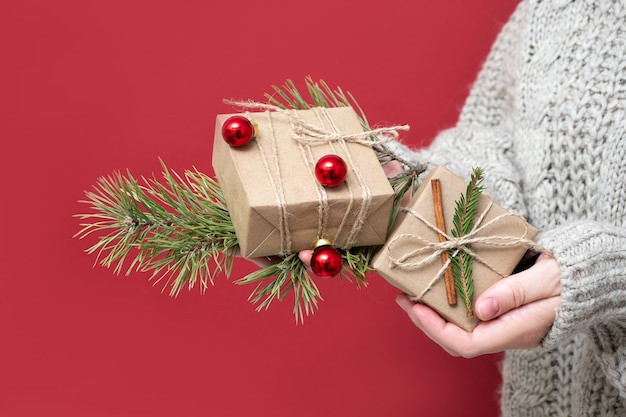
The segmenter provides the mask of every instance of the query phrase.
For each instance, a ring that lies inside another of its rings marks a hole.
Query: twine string
[[[346,188],[349,194],[348,204],[345,212],[340,223],[337,227],[335,235],[331,241],[336,244],[339,242],[339,237],[343,229],[347,223],[350,212],[351,213],[354,202],[355,197],[353,192],[348,182],[349,181],[345,181]],[[314,108],[314,113],[319,123],[323,125],[322,115],[319,110],[319,107]],[[323,115],[326,116],[326,121],[330,123],[331,127],[336,131],[339,131],[333,123],[327,112]],[[318,233],[317,238],[326,238],[326,229],[320,233]],[[331,141],[328,144],[332,152],[336,154],[335,146]],[[324,194],[327,191],[322,187],[324,190]],[[299,144],[302,142],[298,142]],[[313,180],[317,183],[317,181]]]
[[[317,210],[318,212],[318,226],[317,237],[321,238],[327,235],[327,231],[330,208],[328,201],[328,196],[325,189],[317,180],[313,168],[306,171],[308,171],[310,179],[314,186],[318,200]],[[306,142],[297,142],[301,154],[307,166],[312,167],[315,165],[315,160],[311,149]],[[297,117],[296,110],[288,111],[288,114],[294,116],[289,118],[289,120],[292,131],[295,127],[296,119]]]
[[[419,295],[411,298],[415,301],[420,301],[429,290],[442,278],[445,271],[450,265],[450,259],[462,251],[501,277],[506,276],[501,272],[495,269],[488,261],[471,249],[472,244],[480,244],[495,248],[508,248],[523,245],[530,247],[539,252],[550,253],[550,251],[537,245],[533,240],[527,238],[528,232],[528,225],[523,217],[517,214],[508,212],[497,216],[482,225],[484,219],[494,203],[490,202],[486,209],[480,215],[473,228],[468,234],[458,237],[451,236],[438,228],[417,212],[408,208],[403,208],[402,210],[419,220],[432,231],[445,237],[447,241],[441,242],[428,240],[416,234],[400,234],[391,239],[387,247],[388,255],[392,268],[397,268],[403,271],[407,271],[419,269],[439,258],[443,252],[451,253],[449,259],[438,271]],[[524,230],[521,236],[480,236],[486,229],[494,224],[502,221],[510,217],[523,219]],[[394,249],[400,243],[409,241],[419,246],[399,257],[394,256]],[[415,261],[410,260],[419,257],[425,253],[429,255]]]
[[[376,144],[392,142],[397,139],[399,135],[399,131],[407,131],[411,128],[407,125],[401,125],[377,128],[361,132],[349,134],[328,130],[310,123],[298,116],[295,112],[270,104],[262,103],[251,101],[244,101],[224,100],[224,103],[244,109],[249,109],[273,111],[286,113],[293,122],[293,136],[296,141],[301,142],[322,144],[332,142],[342,142],[357,143],[368,146],[375,146]],[[380,135],[380,138],[375,139],[372,137]]]
[[[259,142],[255,141],[260,152],[262,161],[269,178],[276,200],[278,212],[278,228],[281,243],[279,255],[285,255],[291,252],[291,236],[288,221],[289,214],[288,212],[284,189],[281,180],[280,164],[275,163],[277,175],[275,179],[270,168],[270,164],[268,156]],[[278,159],[278,148],[271,112],[265,111],[268,125],[272,157],[277,163]],[[251,118],[250,114],[246,112],[246,117]]]
[[[356,133],[348,134],[336,132],[328,132],[303,120],[296,124],[293,138],[298,141],[305,141],[311,143],[317,143],[322,144],[330,142],[342,142],[357,143],[362,145],[371,146],[382,143],[387,143],[396,140],[399,136],[398,131],[405,131],[410,129],[407,125],[402,125],[378,128]],[[379,134],[382,137],[377,140],[371,138]]]
[[[250,101],[244,101],[224,100],[224,103],[246,110],[247,116],[250,109],[267,112],[272,144],[271,150],[274,158],[278,162],[278,149],[270,112],[277,112],[287,115],[292,133],[292,137],[298,144],[302,156],[308,166],[315,166],[315,161],[310,146],[318,144],[328,144],[334,152],[333,143],[337,143],[344,151],[351,169],[355,173],[363,193],[363,199],[359,211],[345,242],[342,246],[348,248],[355,244],[357,235],[365,224],[372,204],[373,196],[365,178],[354,161],[347,147],[347,143],[355,143],[371,147],[397,139],[400,131],[410,130],[408,125],[403,125],[379,128],[351,134],[342,133],[335,124],[326,108],[320,107],[313,107],[320,121],[320,112],[331,126],[330,130],[310,123],[300,117],[295,109],[285,109],[275,105]],[[273,177],[267,155],[257,141],[257,145],[261,152],[261,157],[265,169],[268,173],[278,206],[279,216],[279,223],[278,228],[281,238],[281,254],[291,253],[291,235],[289,230],[287,205],[282,184],[279,164],[276,163],[278,174],[277,180]],[[328,197],[325,189],[315,178],[312,168],[310,174],[313,180],[318,200],[318,237],[327,236],[329,209]],[[348,222],[354,199],[353,192],[349,188],[350,202],[336,233],[335,240]]]
[[[344,153],[349,167],[354,174],[362,191],[362,200],[355,220],[343,246],[349,248],[355,244],[357,236],[366,222],[373,200],[372,192],[358,164],[356,164],[348,147],[346,141],[341,140],[338,143]],[[340,131],[326,108],[318,108],[331,126],[336,135],[340,135]],[[347,211],[342,222],[344,224],[350,211]],[[341,228],[343,228],[343,224],[340,224]]]

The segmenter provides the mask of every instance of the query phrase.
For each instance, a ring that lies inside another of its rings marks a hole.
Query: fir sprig
[[[284,109],[306,110],[312,107],[324,107],[329,108],[350,106],[355,109],[358,118],[364,131],[372,130],[364,111],[350,92],[345,92],[339,87],[332,89],[327,83],[322,80],[316,82],[309,76],[305,78],[305,83],[309,97],[308,99],[302,94],[292,80],[287,80],[283,86],[272,86],[274,93],[267,93],[266,97],[270,103]],[[394,224],[402,205],[405,196],[412,196],[419,186],[420,182],[419,176],[427,169],[425,164],[413,163],[398,156],[388,145],[381,140],[373,133],[371,137],[375,144],[373,147],[381,164],[385,165],[393,161],[399,162],[404,171],[389,180],[394,192],[394,204],[389,224],[389,229]]]
[[[293,311],[297,321],[303,321],[305,315],[312,313],[317,306],[317,301],[321,299],[321,295],[313,279],[308,273],[304,264],[300,260],[297,253],[283,256],[280,262],[271,264],[249,274],[234,282],[242,285],[256,283],[256,287],[248,299],[257,306],[257,310],[267,309],[274,300],[282,301],[289,292],[294,291],[295,302]]]
[[[453,219],[453,229],[450,234],[455,237],[461,237],[471,233],[474,225],[479,203],[483,190],[482,179],[483,181],[483,172],[481,168],[477,166],[473,171],[465,192],[456,202],[455,213]],[[474,259],[471,255],[461,250],[453,249],[449,252],[452,271],[454,277],[455,287],[460,295],[467,310],[467,317],[473,317],[473,311],[472,302],[474,290],[473,271],[473,266]],[[468,249],[471,249],[471,245],[467,245]]]
[[[151,279],[164,280],[170,287],[170,295],[176,295],[186,286],[191,290],[198,282],[201,290],[205,290],[219,270],[230,276],[238,243],[232,223],[217,181],[198,171],[186,171],[183,177],[170,170],[162,162],[164,183],[159,182],[156,178],[136,180],[130,172],[123,176],[120,172],[99,179],[93,191],[86,192],[87,199],[83,202],[91,205],[94,212],[76,215],[83,221],[82,228],[74,237],[84,238],[93,233],[99,234],[98,241],[88,249],[88,253],[96,253],[101,264],[106,267],[114,267],[114,273],[121,273],[125,262],[129,256],[134,257],[125,271],[127,275],[134,270],[152,272]]]
[[[170,170],[163,164],[163,184],[155,178],[136,180],[129,171],[126,175],[118,173],[99,179],[94,190],[86,193],[88,203],[95,212],[77,215],[84,223],[76,236],[82,238],[94,233],[99,235],[99,240],[86,251],[97,254],[97,260],[106,267],[113,267],[116,274],[121,273],[129,257],[126,275],[135,270],[152,272],[152,278],[170,285],[170,295],[177,295],[184,287],[193,288],[198,282],[201,290],[206,289],[219,271],[230,277],[238,246],[235,231],[218,183],[198,170],[186,171],[182,177]],[[260,309],[268,308],[274,300],[283,300],[288,293],[294,293],[294,314],[298,322],[318,308],[318,301],[322,299],[313,279],[296,253],[280,257],[276,262],[235,281],[238,284],[257,284],[249,298]],[[266,95],[270,103],[285,109],[305,110],[314,107],[334,107],[353,106],[365,131],[371,130],[363,112],[352,95],[339,89],[332,90],[324,81],[316,82],[307,76],[305,83],[309,98],[302,95],[290,79],[281,87],[273,86],[274,92]],[[419,185],[419,175],[425,170],[425,166],[412,164],[397,157],[387,145],[381,142],[373,146],[382,164],[397,160],[405,170],[390,181],[394,191],[394,208],[389,227],[394,223],[405,193],[412,194]],[[340,250],[345,266],[340,274],[340,278],[353,279],[358,287],[367,285],[366,274],[371,271],[370,262],[378,247],[372,246]],[[379,141],[373,134],[372,140]]]
[[[323,81],[316,82],[310,76],[305,78],[305,82],[308,98],[303,95],[292,80],[287,80],[283,86],[272,86],[274,93],[267,93],[266,97],[269,103],[284,109],[306,110],[315,107],[324,107],[329,108],[351,106],[356,110],[358,118],[365,132],[372,130],[362,109],[351,93],[345,92],[339,87],[333,89]],[[412,195],[419,186],[419,175],[425,171],[426,166],[421,164],[414,164],[399,157],[383,142],[375,134],[370,137],[375,143],[374,149],[382,165],[394,160],[400,163],[404,172],[388,180],[394,191],[394,205],[388,228],[392,227],[399,212],[405,195]],[[366,274],[371,271],[370,262],[379,247],[375,246],[340,249],[345,266],[341,272],[340,277],[350,281],[353,277],[357,287],[367,286]],[[294,282],[306,282],[307,271],[303,269],[293,269],[291,273]],[[281,270],[287,270],[292,260],[288,257],[278,262],[288,264]],[[316,302],[311,301],[305,309],[307,313],[317,306]],[[262,270],[257,272],[271,280],[271,273]],[[240,283],[247,283],[248,279],[243,279]],[[296,303],[298,303],[298,291],[296,291]],[[274,278],[280,282],[279,277]]]

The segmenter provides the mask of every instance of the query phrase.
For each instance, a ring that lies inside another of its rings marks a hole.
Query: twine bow
[[[450,259],[462,252],[467,254],[501,277],[506,275],[497,270],[485,259],[471,249],[472,245],[477,243],[494,248],[508,248],[523,245],[539,252],[550,253],[550,251],[535,244],[533,240],[527,238],[528,232],[528,225],[521,215],[508,212],[495,217],[484,224],[482,222],[494,203],[491,201],[475,223],[474,227],[468,234],[458,237],[451,236],[441,230],[431,223],[419,213],[409,208],[401,209],[419,220],[431,230],[446,237],[446,241],[441,242],[428,240],[416,234],[401,234],[396,236],[389,242],[387,249],[390,262],[393,268],[398,268],[404,271],[420,269],[435,260],[440,259],[442,253],[447,252],[451,255],[424,289],[418,296],[412,297],[414,301],[420,301],[424,296],[435,284],[439,280],[450,265]],[[509,217],[515,217],[523,220],[524,230],[520,236],[481,236],[486,229],[495,224]],[[394,256],[394,249],[400,242],[412,241],[420,246],[398,257]],[[418,257],[428,252],[428,256],[412,262],[412,258]]]
[[[346,134],[328,130],[310,123],[298,116],[295,111],[284,109],[275,105],[250,101],[242,101],[224,100],[224,103],[244,109],[282,112],[287,114],[293,127],[293,139],[300,143],[313,144],[322,144],[341,141],[352,143],[356,143],[368,146],[373,146],[380,143],[387,143],[396,140],[399,135],[399,131],[407,131],[411,128],[407,125],[400,125],[373,129],[357,133]],[[376,141],[371,137],[381,135]]]
[[[286,115],[290,126],[291,136],[297,144],[305,163],[311,167],[316,164],[310,146],[328,144],[332,150],[335,144],[342,149],[361,191],[361,204],[356,209],[356,218],[351,220],[350,215],[355,197],[350,186],[346,187],[349,194],[349,202],[341,222],[336,229],[334,242],[337,246],[348,248],[355,245],[358,235],[365,224],[372,205],[373,197],[369,185],[347,146],[348,143],[355,143],[374,148],[378,144],[390,142],[398,138],[398,130],[409,130],[409,125],[386,127],[354,133],[343,133],[336,126],[326,107],[317,107],[311,108],[321,124],[317,125],[308,122],[301,117],[295,109],[285,109],[275,105],[249,101],[224,100],[224,103],[247,111],[254,110],[266,112],[268,121],[270,149],[267,153],[257,140],[257,145],[276,198],[279,215],[278,231],[281,237],[280,255],[291,253],[291,235],[289,226],[287,206],[280,173],[280,165],[276,164],[275,168],[278,172],[278,177],[274,178],[268,157],[278,161],[278,149],[271,114],[278,113]],[[318,199],[318,238],[326,237],[330,207],[326,191],[314,178],[313,170],[309,170]],[[337,241],[343,229],[350,228],[343,244]],[[328,124],[330,128],[323,127]],[[375,135],[381,135],[380,139]]]

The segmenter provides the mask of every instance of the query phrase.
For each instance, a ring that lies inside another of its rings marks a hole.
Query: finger
[[[559,297],[553,297],[525,305],[493,320],[488,322],[482,322],[471,332],[467,332],[455,325],[447,322],[437,315],[435,311],[422,304],[411,304],[410,300],[399,297],[396,302],[404,309],[415,324],[419,328],[431,339],[438,344],[447,352],[453,356],[458,356],[470,358],[482,355],[495,353],[510,349],[525,349],[538,346],[554,321],[556,307],[559,303]]]
[[[425,305],[411,301],[404,293],[396,297],[396,301],[400,307],[404,310],[415,325],[427,336],[436,343],[440,345],[446,352],[453,356],[459,356],[459,352],[450,348],[455,344],[446,341],[458,338],[463,339],[469,334],[457,326],[447,322],[433,310]]]
[[[424,312],[420,311],[421,305],[410,300],[407,295],[402,293],[396,296],[396,303],[406,312],[409,317],[413,322],[420,330],[425,331],[425,326],[421,323],[425,319],[429,319],[424,315],[428,315],[428,312]]]
[[[482,354],[499,352],[512,349],[527,349],[537,347],[550,329],[556,317],[556,311],[560,303],[560,296],[554,296],[530,303],[508,312],[488,322],[482,322],[473,330],[471,341],[469,345],[462,346],[454,343],[454,349],[463,350],[463,357],[472,357]]]
[[[312,250],[303,250],[298,253],[299,258],[306,267],[309,268],[311,264]]]
[[[277,263],[281,261],[279,257],[257,257],[253,258],[243,258],[261,268],[263,268]]]
[[[383,169],[387,178],[392,178],[403,173],[404,171],[402,164],[395,160],[391,160],[383,165]]]
[[[270,256],[266,257],[243,258],[262,268],[268,266],[281,262],[281,258],[277,256]],[[310,263],[312,254],[312,250],[304,250],[300,252],[299,251],[298,255],[300,259],[304,264],[308,268],[310,268]],[[241,256],[239,251],[236,256]]]
[[[546,255],[541,255],[533,266],[519,273],[510,276],[497,282],[480,295],[476,302],[476,314],[480,319],[485,321],[490,320],[520,306],[560,294],[560,268],[555,259]]]

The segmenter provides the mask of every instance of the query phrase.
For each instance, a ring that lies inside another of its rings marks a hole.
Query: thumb
[[[479,319],[486,321],[492,319],[521,306],[539,300],[560,295],[560,267],[554,258],[546,255],[541,255],[533,266],[526,270],[508,277],[497,282],[480,295],[476,303],[476,313]]]
[[[311,264],[312,250],[303,250],[298,253],[298,256],[302,263],[308,267],[310,267]]]

